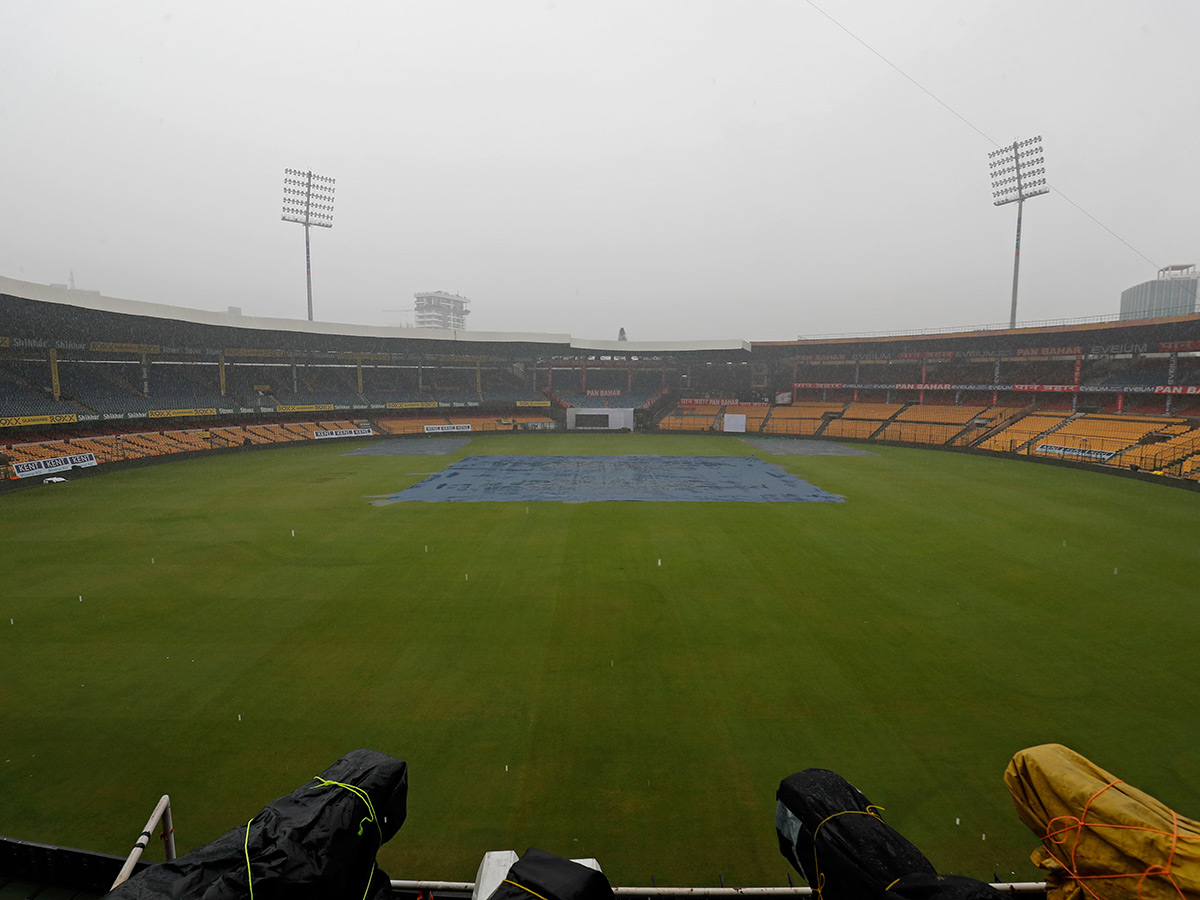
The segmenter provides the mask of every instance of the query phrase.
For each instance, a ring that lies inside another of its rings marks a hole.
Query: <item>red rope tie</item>
[[[1067,815],[1057,816],[1048,821],[1043,839],[1044,844],[1063,846],[1074,837],[1069,854],[1069,861],[1059,858],[1048,845],[1047,853],[1087,894],[1096,900],[1102,900],[1086,882],[1090,881],[1126,878],[1138,878],[1136,893],[1140,900],[1144,883],[1151,877],[1160,877],[1171,885],[1180,898],[1184,900],[1185,895],[1173,876],[1172,867],[1179,840],[1200,840],[1198,837],[1180,837],[1177,813],[1171,810],[1172,830],[1168,831],[1144,826],[1128,825],[1100,825],[1087,822],[1087,816],[1093,802],[1108,789],[1122,782],[1118,779],[1102,787],[1089,798],[1080,816]],[[1076,857],[1085,827],[1097,832],[1101,829],[1139,831],[1162,837],[1170,837],[1170,842],[1165,864],[1151,864],[1142,872],[1081,875]]]

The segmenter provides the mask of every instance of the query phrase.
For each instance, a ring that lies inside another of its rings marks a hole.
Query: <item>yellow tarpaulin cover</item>
[[[1151,796],[1123,782],[1075,752],[1059,744],[1045,744],[1018,752],[1005,770],[1005,782],[1014,798],[1020,819],[1042,840],[1043,846],[1032,854],[1033,862],[1047,871],[1048,900],[1117,900],[1200,899],[1200,822],[1185,818]]]

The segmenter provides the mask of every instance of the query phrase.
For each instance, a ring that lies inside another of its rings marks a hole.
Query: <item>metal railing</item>
[[[776,887],[667,887],[651,886],[647,887],[615,886],[612,890],[616,897],[696,897],[719,898],[756,897],[812,897],[815,893],[811,887],[780,886]],[[389,883],[394,891],[417,892],[430,892],[439,891],[459,893],[472,893],[475,888],[475,882],[423,881],[413,880],[393,880]],[[990,885],[998,891],[1007,894],[1046,894],[1046,882],[1001,882]]]

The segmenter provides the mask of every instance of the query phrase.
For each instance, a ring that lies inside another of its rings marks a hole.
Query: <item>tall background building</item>
[[[1164,316],[1190,314],[1198,311],[1198,298],[1200,294],[1200,274],[1196,270],[1195,264],[1180,264],[1167,266],[1159,270],[1156,279],[1136,285],[1122,292],[1120,303],[1120,319],[1140,319]]]
[[[415,323],[417,328],[428,328],[465,330],[465,317],[471,312],[465,308],[470,301],[466,297],[442,291],[415,293]]]

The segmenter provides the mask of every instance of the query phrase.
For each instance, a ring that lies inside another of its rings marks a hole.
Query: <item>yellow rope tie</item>
[[[824,824],[835,818],[849,814],[869,815],[882,822],[883,820],[875,811],[883,812],[885,808],[875,805],[868,805],[866,810],[845,810],[829,815],[819,823],[813,834],[813,849],[815,884],[818,896],[823,899],[824,876],[820,871],[819,860],[817,854],[817,836]]]
[[[541,900],[547,900],[547,898],[527,887],[516,882],[506,878],[502,882],[510,884],[533,895]]]
[[[369,795],[362,789],[356,786],[340,782],[327,780],[315,775],[314,780],[319,782],[321,786],[336,786],[344,788],[354,794],[363,801],[367,808],[369,815],[361,820],[359,824],[358,836],[362,836],[364,825],[369,822],[375,823],[382,845],[382,833],[380,824]]]
[[[358,836],[362,836],[364,827],[368,821],[375,824],[382,845],[382,830],[371,800],[367,792],[356,786],[340,782],[327,780],[315,775],[314,780],[319,782],[320,786],[336,786],[341,787],[349,791],[365,803],[369,814],[359,822]],[[253,900],[254,894],[249,848],[248,849],[250,826],[256,817],[252,817],[247,823],[244,841],[244,854],[246,863],[249,894],[249,900]],[[377,867],[376,863],[372,859],[371,868],[364,891],[363,898],[367,897],[371,883]]]
[[[357,835],[362,837],[365,824],[371,822],[376,825],[380,846],[383,842],[381,826],[369,794],[364,790],[356,786],[345,783],[323,779],[319,776],[314,776],[314,780],[318,782],[320,786],[337,786],[349,791],[361,800],[367,806],[368,816],[363,818],[359,824]],[[372,880],[377,867],[376,862],[372,859],[371,868],[364,890],[363,900],[367,897]]]
[[[250,857],[248,847],[248,842],[250,826],[253,821],[254,817],[247,821],[244,843],[244,853],[246,862],[249,893],[250,900],[253,900],[254,895],[252,878],[250,868]]]

